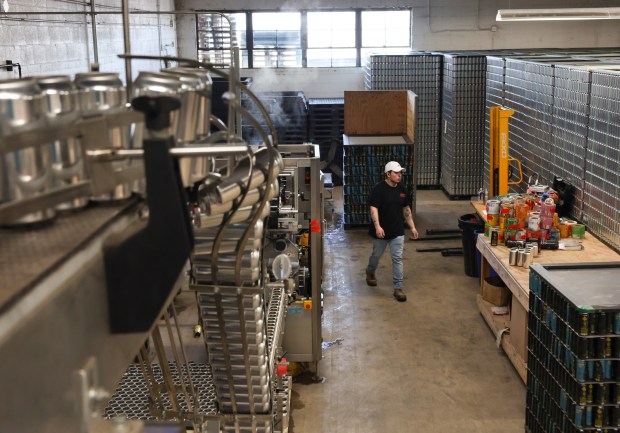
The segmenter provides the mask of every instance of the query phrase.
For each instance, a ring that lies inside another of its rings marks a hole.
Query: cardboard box
[[[499,306],[505,306],[509,304],[510,300],[510,291],[499,277],[490,277],[483,280],[482,287],[482,298],[486,301],[494,305]]]

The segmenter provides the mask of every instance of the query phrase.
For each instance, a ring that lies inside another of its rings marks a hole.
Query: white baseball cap
[[[389,161],[385,166],[385,173],[388,173],[389,171],[400,172],[404,172],[405,170],[398,162],[394,161]]]

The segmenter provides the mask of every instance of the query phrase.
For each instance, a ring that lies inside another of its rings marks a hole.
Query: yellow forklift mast
[[[508,194],[508,185],[519,184],[522,180],[522,173],[520,161],[509,156],[509,141],[508,137],[509,123],[509,118],[514,114],[514,110],[509,109],[499,106],[490,107],[490,166],[489,197]],[[514,161],[518,164],[519,177],[519,181],[510,182],[511,172],[510,161]]]

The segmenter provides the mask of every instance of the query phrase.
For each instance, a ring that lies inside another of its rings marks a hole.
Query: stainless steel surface
[[[0,155],[0,203],[17,201],[34,197],[48,191],[52,188],[52,173],[50,159],[50,153],[51,149],[49,144],[43,144]],[[35,79],[25,79],[0,81],[0,136],[5,136],[12,133],[30,130],[43,125],[46,113],[44,97]],[[26,224],[44,221],[51,219],[55,216],[54,208],[43,208],[9,222],[11,224]]]
[[[184,371],[181,366],[187,359],[179,326],[176,338],[169,318],[176,315],[171,293],[161,311],[165,326],[156,323],[149,338],[161,371],[151,365],[152,355],[143,346],[146,334],[109,335],[106,301],[103,245],[110,235],[141,228],[148,213],[128,198],[133,188],[132,182],[143,178],[141,139],[129,135],[141,118],[127,108],[124,88],[116,73],[77,74],[73,82],[67,77],[43,77],[40,82],[47,92],[47,106],[43,120],[26,133],[3,122],[1,131],[8,138],[1,154],[26,151],[33,145],[40,147],[45,139],[57,144],[58,180],[66,183],[36,199],[38,206],[87,195],[115,202],[91,205],[58,218],[53,226],[36,229],[67,229],[67,222],[77,216],[87,219],[93,209],[123,208],[108,223],[94,227],[96,233],[77,243],[63,244],[64,239],[54,238],[53,249],[69,248],[67,255],[58,257],[42,248],[47,266],[41,275],[22,279],[25,289],[16,295],[8,294],[4,304],[0,304],[0,340],[3,348],[18,352],[25,332],[34,333],[33,326],[49,326],[35,342],[50,353],[27,360],[26,366],[38,367],[36,374],[26,380],[21,373],[13,379],[20,383],[17,404],[2,405],[0,419],[14,430],[15,419],[25,420],[22,394],[44,396],[46,404],[33,403],[41,413],[32,418],[38,432],[95,432],[94,420],[118,378],[121,365],[127,366],[140,348],[141,370],[148,385],[145,394],[149,419],[175,420],[197,428],[205,419],[218,418],[244,431],[274,431],[274,422],[282,424],[287,415],[290,386],[283,388],[284,380],[275,377],[275,358],[282,352],[279,342],[286,303],[282,288],[274,289],[266,312],[261,255],[264,220],[271,210],[267,202],[278,193],[277,176],[283,165],[281,155],[272,147],[253,150],[236,140],[222,145],[171,150],[172,154],[193,165],[191,183],[208,176],[216,167],[227,166],[218,173],[224,181],[245,181],[247,185],[224,192],[229,203],[243,207],[231,214],[234,207],[210,208],[212,229],[199,218],[195,219],[197,244],[203,247],[191,265],[193,282],[201,283],[197,297],[209,359],[214,374],[211,386],[219,401],[217,414],[194,412],[193,406],[202,407],[200,392],[196,396],[193,376],[202,372]],[[210,95],[204,87],[211,78],[185,72],[172,74],[142,74],[137,82],[150,82],[131,93],[154,91],[160,81],[180,83],[179,87],[164,89],[164,95]],[[201,132],[208,133],[204,105],[192,112],[193,102],[181,97],[187,118],[179,118],[173,130],[181,145],[200,146]],[[0,202],[0,219],[35,207],[35,201],[25,198],[17,205]],[[0,359],[2,383],[15,383],[7,378],[18,366],[17,355]],[[72,360],[62,365],[57,378],[43,378],[47,371],[39,363],[60,365],[60,352]],[[68,339],[60,344],[48,335],[59,330]],[[219,283],[211,297],[205,289],[213,281]],[[43,395],[33,391],[33,383],[42,382]],[[122,405],[109,410],[120,410],[125,417],[130,409]],[[27,232],[32,243],[42,233]],[[65,345],[78,342],[82,347],[67,349]],[[112,120],[116,114],[126,119],[120,123]],[[219,275],[200,279],[215,269]],[[54,420],[47,425],[39,425],[42,419]],[[171,350],[174,363],[165,362]],[[51,413],[48,407],[60,408],[59,413]],[[94,333],[90,341],[83,343],[89,333]],[[187,120],[197,115],[196,125]],[[127,423],[133,429],[141,423]],[[122,191],[115,188],[119,181],[123,187]],[[13,243],[3,242],[1,250]],[[78,408],[75,414],[68,413],[72,408]],[[77,329],[64,332],[75,324]],[[187,206],[193,212],[194,202]],[[59,350],[50,349],[56,343]],[[24,425],[28,431],[30,419]]]
[[[287,352],[287,360],[294,362],[307,362],[311,371],[317,372],[319,362],[322,358],[322,305],[324,212],[323,201],[323,181],[320,171],[320,160],[317,146],[309,145],[280,145],[279,149],[286,154],[280,184],[283,185],[279,197],[278,221],[272,221],[267,235],[273,237],[292,236],[296,243],[301,230],[307,229],[309,250],[304,252],[307,264],[299,269],[292,278],[296,280],[294,289],[297,293],[298,302],[292,303],[288,306],[291,314],[287,314],[284,323],[283,349]],[[302,315],[304,319],[302,326],[293,326]],[[264,255],[271,251],[272,255],[276,255],[278,250],[264,250]],[[309,310],[302,302],[308,302]],[[312,229],[311,222],[316,224]],[[307,273],[302,271],[309,268]]]
[[[111,393],[121,374],[146,338],[147,333],[121,334],[111,335],[108,328],[107,295],[102,249],[103,242],[110,235],[126,229],[136,222],[138,218],[136,210],[124,213],[114,209],[104,208],[95,215],[86,211],[59,216],[53,225],[31,230],[0,230],[0,252],[3,256],[0,272],[2,302],[0,312],[0,342],[2,349],[0,360],[0,382],[13,393],[1,398],[0,417],[3,431],[35,431],[43,433],[83,433],[83,425],[79,412],[82,402],[76,386],[78,374],[93,355],[98,361],[95,371],[101,391]],[[96,407],[104,409],[100,402]]]
[[[127,55],[131,53],[130,29],[129,28],[129,0],[121,0],[121,10],[122,16],[123,32],[124,54]],[[132,80],[133,78],[131,60],[126,57],[125,60],[125,74],[126,92],[127,100],[129,100],[132,93]]]

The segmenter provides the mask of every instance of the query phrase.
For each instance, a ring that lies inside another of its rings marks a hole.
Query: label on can
[[[491,240],[491,245],[493,246],[497,246],[498,244],[499,232],[497,228],[493,227],[490,232]]]

